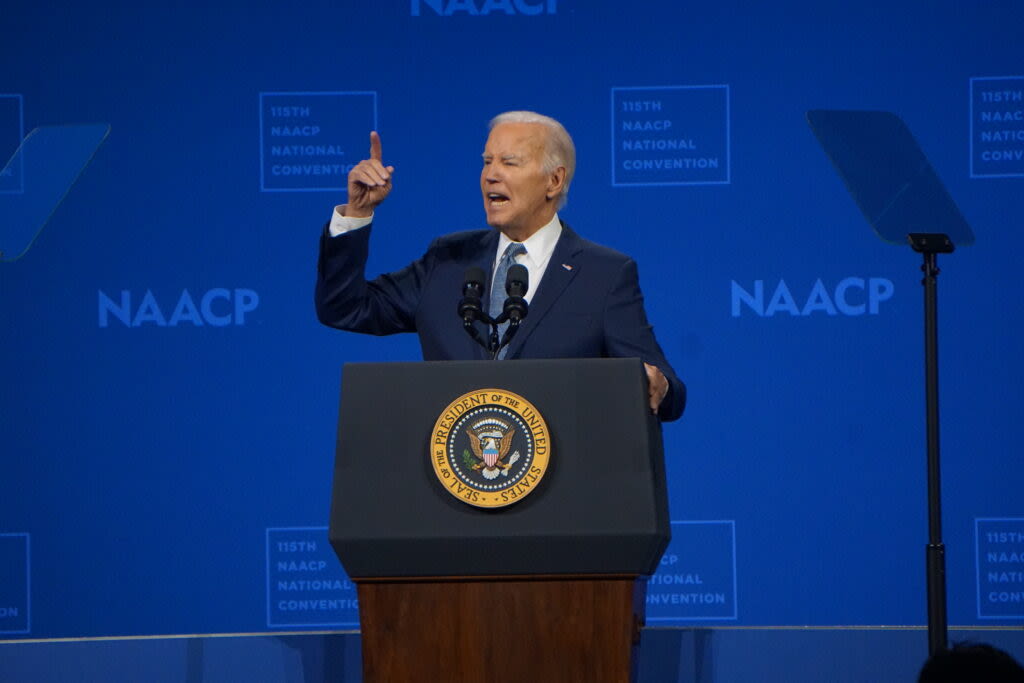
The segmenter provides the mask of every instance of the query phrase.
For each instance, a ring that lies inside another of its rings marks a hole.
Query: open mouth
[[[507,196],[497,193],[491,192],[487,194],[488,203],[492,206],[496,207],[505,205],[509,202],[509,198]]]

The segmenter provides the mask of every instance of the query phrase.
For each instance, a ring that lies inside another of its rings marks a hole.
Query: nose
[[[484,167],[483,175],[486,182],[491,183],[495,183],[499,182],[504,178],[499,164],[492,163]]]

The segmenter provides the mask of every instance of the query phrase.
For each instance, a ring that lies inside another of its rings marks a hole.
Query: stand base
[[[586,681],[590,683],[629,683],[635,678],[635,650],[643,620],[646,580],[630,577],[517,577],[381,581],[357,580],[361,620],[364,683],[460,682],[517,683],[525,681]]]

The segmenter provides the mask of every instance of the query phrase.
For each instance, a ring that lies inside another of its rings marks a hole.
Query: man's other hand
[[[657,414],[660,404],[668,393],[669,385],[667,380],[663,373],[655,366],[644,363],[645,370],[649,381],[649,403],[652,413]]]
[[[392,189],[393,166],[384,166],[382,159],[382,148],[380,136],[375,130],[370,135],[370,158],[360,162],[349,172],[347,185],[348,191],[348,202],[343,215],[350,217],[368,217],[372,215],[376,206],[384,200]]]

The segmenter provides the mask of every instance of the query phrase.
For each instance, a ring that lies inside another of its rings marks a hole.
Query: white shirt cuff
[[[336,237],[350,231],[364,227],[372,222],[373,216],[367,217],[348,217],[343,215],[342,212],[344,205],[340,205],[335,207],[329,227],[329,232],[332,237]]]

